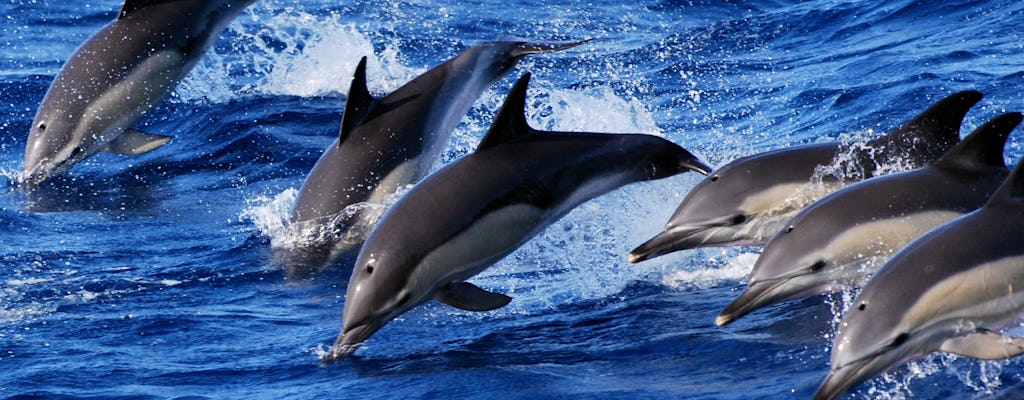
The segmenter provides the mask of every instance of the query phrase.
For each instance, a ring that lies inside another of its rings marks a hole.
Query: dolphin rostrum
[[[629,262],[638,262],[684,249],[713,246],[760,245],[780,229],[801,208],[847,183],[879,174],[882,167],[902,162],[912,168],[930,164],[959,140],[959,128],[966,112],[983,97],[978,91],[964,91],[948,96],[885,136],[868,141],[865,146],[849,148],[838,142],[819,143],[776,150],[737,159],[718,169],[693,188],[680,204],[663,231],[630,252]],[[832,165],[841,165],[846,158],[852,158],[853,168],[862,173],[821,174],[820,168]]]
[[[1004,146],[1010,133],[1022,121],[1021,113],[1008,113],[993,119],[982,125],[931,165],[906,172],[873,178],[849,186],[832,193],[802,210],[780,231],[769,240],[753,268],[747,287],[716,319],[715,323],[720,326],[727,324],[754,310],[790,299],[859,286],[890,256],[911,241],[939,225],[981,207],[1009,174],[1003,159]]]
[[[144,133],[134,129],[133,125],[159,102],[197,63],[229,23],[255,0],[218,0],[142,1],[126,0],[117,18],[88,39],[66,62],[49,88],[35,115],[28,138],[20,181],[29,185],[37,185],[52,177],[63,173],[76,164],[100,151],[134,155],[154,150],[168,142],[171,137]]]
[[[476,45],[426,72],[384,97],[374,99],[366,88],[366,58],[358,64],[349,92],[338,139],[326,149],[311,171],[300,189],[290,220],[301,228],[313,231],[326,226],[328,234],[283,251],[295,251],[293,262],[286,261],[285,267],[292,276],[307,275],[323,267],[333,250],[358,249],[378,214],[365,212],[358,205],[382,203],[384,199],[405,186],[414,183],[426,175],[454,129],[481,93],[509,71],[522,56],[565,49],[584,43],[535,43],[498,41]]]
[[[515,84],[490,129],[474,152],[450,164],[423,180],[391,207],[369,236],[358,257],[346,293],[342,331],[325,362],[343,358],[393,318],[431,299],[435,299],[464,310],[485,311],[502,307],[512,300],[507,296],[487,291],[465,281],[504,257],[580,204],[629,183],[663,178],[688,171],[707,173],[710,169],[689,152],[676,144],[653,135],[550,132],[535,130],[528,126],[524,111],[526,91],[530,75],[526,74]]]
[[[832,347],[830,371],[813,398],[821,400],[835,398],[848,389],[902,363],[938,351],[984,360],[1006,359],[1024,353],[1024,338],[1007,336],[1002,330],[1017,325],[1024,306],[1024,172],[1024,162],[1020,162],[1004,183],[981,209],[938,227],[912,242],[893,256],[863,288],[841,322]]]

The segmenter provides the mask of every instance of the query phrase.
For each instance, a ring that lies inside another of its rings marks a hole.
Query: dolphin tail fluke
[[[1011,132],[1024,118],[1021,113],[1014,112],[1005,114],[992,119],[976,129],[937,161],[936,165],[941,166],[945,165],[953,168],[973,170],[994,168],[1005,169],[1004,155],[1004,149],[1006,141]]]
[[[513,57],[520,57],[531,54],[535,54],[559,51],[575,47],[591,41],[593,39],[585,39],[580,41],[570,42],[518,42],[512,52]]]
[[[470,311],[489,311],[503,307],[511,301],[511,297],[506,295],[487,291],[467,282],[459,282],[447,285],[436,293],[435,298],[444,303],[463,310]]]

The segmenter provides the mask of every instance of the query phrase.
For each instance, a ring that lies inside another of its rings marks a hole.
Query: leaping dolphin
[[[52,177],[63,173],[76,164],[100,151],[122,154],[141,154],[155,149],[167,143],[171,137],[144,133],[134,129],[133,125],[159,102],[196,64],[230,22],[255,0],[218,0],[138,1],[126,0],[117,18],[87,40],[66,62],[51,85],[38,109],[29,134],[20,181],[28,185],[37,185]]]
[[[526,74],[517,82],[488,132],[475,152],[452,163],[423,180],[392,206],[372,232],[359,254],[346,293],[342,331],[324,362],[343,358],[393,318],[433,298],[463,310],[484,311],[502,307],[512,300],[507,296],[487,291],[465,281],[501,259],[580,204],[629,183],[663,178],[688,171],[707,173],[710,169],[689,152],[676,144],[652,135],[548,132],[531,129],[526,120],[524,110],[526,91],[530,75]]]
[[[832,347],[830,371],[813,398],[820,400],[836,398],[848,389],[902,363],[938,351],[985,360],[1005,359],[1024,353],[1024,338],[1006,336],[998,331],[1017,324],[1024,306],[1024,172],[1024,162],[1020,162],[1005,182],[982,208],[938,227],[912,242],[893,256],[864,287],[841,322]]]
[[[751,273],[747,287],[716,319],[715,323],[720,326],[727,324],[754,310],[794,298],[860,286],[890,256],[911,241],[939,225],[981,207],[1009,174],[1003,159],[1004,146],[1010,133],[1022,121],[1021,113],[1008,113],[993,119],[982,125],[931,165],[906,172],[869,179],[838,190],[805,208],[767,242]]]
[[[904,162],[912,168],[929,164],[959,141],[959,127],[967,111],[982,98],[978,91],[964,91],[949,96],[933,105],[910,121],[884,136],[867,142],[865,147],[853,149],[852,157],[864,173],[844,176],[822,175],[820,182],[814,179],[819,168],[837,164],[837,157],[848,153],[840,142],[821,143],[776,150],[737,159],[718,169],[693,188],[680,204],[662,232],[630,252],[629,262],[638,262],[684,249],[713,246],[760,245],[780,229],[798,210],[851,181],[873,177],[881,166]]]
[[[384,97],[377,99],[371,96],[366,86],[366,58],[362,59],[356,70],[349,93],[338,139],[327,148],[308,175],[299,192],[297,201],[290,218],[291,223],[311,228],[327,225],[329,229],[339,231],[283,251],[297,251],[291,262],[285,254],[284,266],[292,277],[300,277],[318,271],[327,262],[332,251],[341,252],[347,249],[358,249],[378,214],[363,211],[353,205],[381,202],[404,186],[414,183],[426,175],[454,129],[479,96],[526,55],[556,51],[576,46],[585,42],[563,43],[533,43],[500,41],[476,45],[426,72]]]

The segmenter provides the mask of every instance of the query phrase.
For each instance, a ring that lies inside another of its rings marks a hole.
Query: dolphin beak
[[[864,381],[873,376],[875,371],[868,371],[868,367],[871,365],[874,357],[848,364],[836,369],[832,369],[819,387],[813,398],[815,400],[831,400],[836,398],[850,388]]]
[[[328,353],[321,360],[322,363],[332,363],[345,358],[351,354],[364,342],[384,325],[390,319],[384,319],[377,317],[371,317],[349,329],[343,331],[338,337]]]
[[[24,185],[28,187],[37,186],[51,177],[53,169],[46,167],[47,163],[39,163],[32,167],[28,168],[18,175],[17,180],[18,184]]]
[[[703,244],[704,241],[694,236],[711,228],[710,226],[706,227],[700,226],[696,227],[667,230],[660,233],[632,250],[628,257],[628,262],[632,263],[636,263],[668,254],[681,250],[695,248]]]
[[[338,337],[327,354],[320,361],[325,364],[332,363],[343,359],[351,354],[368,338],[376,331],[368,324],[363,324],[342,332]]]
[[[686,160],[682,161],[681,165],[686,168],[700,173],[706,176],[712,172],[712,168],[704,163],[694,156]]]
[[[715,324],[720,327],[731,323],[743,316],[751,312],[779,301],[776,296],[772,295],[780,284],[777,282],[755,282],[748,285],[746,289],[716,317]]]

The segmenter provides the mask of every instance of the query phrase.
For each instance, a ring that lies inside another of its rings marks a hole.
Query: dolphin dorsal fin
[[[476,150],[485,149],[534,132],[536,131],[528,125],[525,114],[526,93],[531,74],[527,73],[518,80],[509,93],[490,128],[481,141]]]
[[[375,100],[369,92],[367,87],[366,78],[366,69],[367,57],[363,56],[358,65],[354,74],[346,102],[346,107],[343,115],[341,127],[339,133],[338,146],[342,144],[353,129],[358,125],[368,112]]]
[[[955,93],[937,102],[887,135],[869,142],[873,144],[879,144],[912,143],[916,141],[933,146],[939,146],[943,151],[959,141],[959,129],[967,112],[983,97],[979,91],[969,90]]]
[[[988,121],[976,129],[959,143],[947,152],[935,162],[935,166],[973,170],[997,167],[1002,170],[1006,168],[1003,154],[1006,141],[1012,131],[1024,118],[1021,113],[1014,112],[1001,115]]]
[[[158,2],[158,0],[126,0],[123,5],[118,15],[118,19],[124,18],[131,13],[151,5]]]
[[[1010,174],[988,201],[985,206],[987,206],[1004,203],[1024,203],[1024,160],[1021,160]]]

